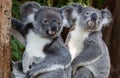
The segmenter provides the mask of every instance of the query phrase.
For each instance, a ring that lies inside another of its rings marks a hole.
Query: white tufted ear
[[[21,6],[20,10],[22,17],[23,22],[26,22],[24,23],[29,22],[35,21],[34,20],[34,14],[40,10],[40,4],[36,2],[27,2],[25,3]]]
[[[71,16],[73,9],[71,6],[66,6],[64,7],[63,7],[60,9],[62,13],[63,19],[63,25],[64,27],[68,27],[68,29],[71,25],[72,21],[71,20]]]
[[[71,4],[74,10],[73,9],[72,16],[73,20],[74,19],[78,18],[78,14],[82,12],[83,6],[82,5],[77,3],[72,3],[74,4]]]
[[[112,20],[112,16],[109,10],[107,8],[105,9],[101,9],[102,19],[101,23],[100,24],[100,28],[98,29],[100,29],[104,26],[110,25],[109,24]]]
[[[29,23],[34,21],[34,15],[36,14],[33,13],[31,14],[29,14],[26,18],[27,21],[25,21],[25,25],[27,23]]]

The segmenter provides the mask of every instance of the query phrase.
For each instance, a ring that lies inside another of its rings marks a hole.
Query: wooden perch
[[[10,74],[11,69],[10,66],[11,57],[10,46],[10,33],[11,21],[10,17],[11,19],[11,9],[12,3],[11,5],[11,0],[0,0],[0,78],[10,78],[11,75]]]

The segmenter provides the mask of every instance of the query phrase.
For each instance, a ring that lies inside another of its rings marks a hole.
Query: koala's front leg
[[[29,78],[33,78],[41,74],[55,70],[60,68],[63,69],[64,69],[64,66],[59,64],[51,64],[47,61],[43,61],[40,63],[36,64],[33,66],[32,67],[27,73],[26,76]]]

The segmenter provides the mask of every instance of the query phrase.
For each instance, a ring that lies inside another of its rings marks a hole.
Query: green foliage
[[[12,52],[11,56],[12,54],[12,60],[17,61],[22,59],[22,55],[25,47],[15,38],[12,36],[11,42],[12,48],[11,46]]]
[[[19,8],[21,4],[20,1],[16,0],[12,0],[12,15],[17,18],[20,18],[20,14],[19,9],[21,8]]]
[[[24,49],[24,47],[17,39],[12,36],[11,39],[11,48],[12,54],[11,52],[12,60],[14,60],[15,61],[23,59],[22,58],[22,53]],[[21,2],[18,0],[12,0],[12,16],[16,18],[20,19],[20,14],[19,10],[22,3],[23,2]]]
[[[53,6],[55,7],[59,7],[63,6],[67,4],[68,0],[57,0],[55,1]]]
[[[105,1],[106,0],[97,0],[93,3],[96,5],[93,5],[97,8],[101,8]]]

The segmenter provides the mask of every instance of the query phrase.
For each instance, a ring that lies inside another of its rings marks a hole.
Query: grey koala
[[[90,7],[83,7],[82,5],[78,4],[73,4],[71,5],[63,8],[64,20],[66,20],[66,24],[65,25],[69,24],[69,21],[73,22],[71,29],[66,40],[66,43],[69,49],[70,53],[72,57],[72,74],[72,78],[108,78],[110,69],[110,61],[108,49],[106,45],[102,39],[102,35],[101,30],[102,27],[107,25],[111,22],[112,18],[110,11],[108,9],[104,9],[100,10]],[[70,19],[68,21],[68,15]]]
[[[27,78],[64,78],[71,78],[71,67],[70,60],[71,62],[71,57],[67,48],[61,39],[60,34],[63,27],[62,24],[63,24],[62,19],[63,21],[62,15],[60,9],[51,7],[43,6],[42,6],[38,8],[34,8],[32,2],[30,2],[22,5],[22,9],[21,12],[22,14],[27,13],[27,15],[25,16],[23,15],[24,18],[26,23],[25,22],[24,26],[19,27],[19,28],[12,24],[13,28],[20,32],[25,39],[26,41],[26,47],[25,51],[23,55],[22,63],[23,71]],[[34,3],[34,7],[39,5]],[[15,19],[11,21],[13,21],[14,25],[15,24]],[[31,19],[30,18],[32,19],[29,21],[26,19]],[[32,7],[32,8],[28,8],[31,7]],[[30,10],[30,14],[29,12]]]
[[[17,62],[12,61],[12,72],[11,77],[14,78],[25,78],[25,74],[23,73],[22,62],[20,61],[15,61]]]

